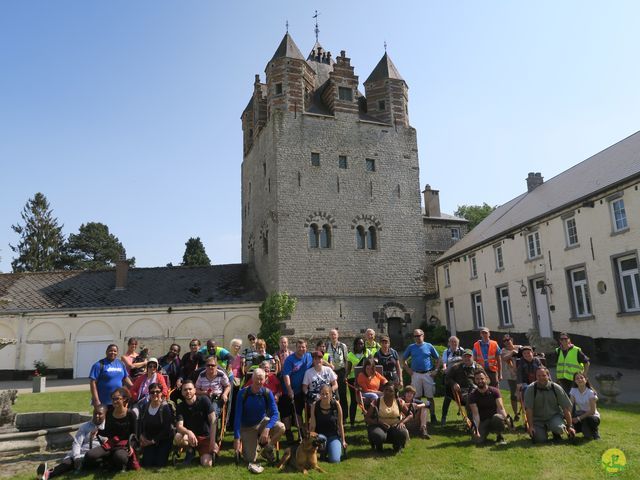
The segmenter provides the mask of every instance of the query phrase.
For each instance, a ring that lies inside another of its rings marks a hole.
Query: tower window
[[[283,87],[282,83],[276,83],[275,86],[275,94],[277,95],[281,95],[283,92]]]
[[[383,111],[386,110],[386,104],[385,100],[379,100],[378,103],[378,109],[379,111]]]
[[[319,233],[318,226],[315,224],[311,224],[309,228],[309,248],[318,248],[319,246]]]
[[[366,171],[371,172],[375,172],[376,170],[376,168],[375,159],[371,159],[367,158],[366,160],[365,158],[365,163]]]
[[[320,166],[320,154],[318,153],[312,152],[311,155],[311,165],[314,166]]]
[[[363,226],[358,226],[356,229],[356,248],[359,249],[365,249],[366,237],[365,230]]]
[[[338,165],[340,169],[347,169],[347,156],[340,155],[338,159]]]
[[[266,255],[268,254],[268,231],[265,231],[262,238],[263,254]]]
[[[331,228],[328,224],[324,224],[320,233],[320,248],[331,248],[331,244],[332,240],[331,235]]]
[[[367,235],[367,248],[370,250],[377,250],[377,233],[375,227],[372,226],[368,228]]]
[[[343,87],[339,87],[338,90],[339,99],[343,101],[352,101],[353,99],[353,92],[351,88]]]
[[[263,176],[266,176],[266,162],[263,162]]]

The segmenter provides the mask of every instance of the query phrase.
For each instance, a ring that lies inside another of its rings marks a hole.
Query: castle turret
[[[364,83],[368,115],[386,123],[403,125],[409,127],[408,102],[408,86],[389,57],[386,52],[385,54]]]
[[[314,87],[314,73],[290,35],[286,33],[272,58],[268,63],[265,69],[267,86],[267,119],[274,110],[279,110],[297,113],[304,111],[305,95],[312,91]]]

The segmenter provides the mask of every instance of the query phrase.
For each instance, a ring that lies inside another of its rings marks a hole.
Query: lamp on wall
[[[542,286],[540,291],[543,295],[547,293],[547,288],[548,290],[551,295],[553,292],[551,286],[552,288],[552,284],[545,281]]]
[[[527,295],[527,287],[524,283],[524,281],[521,281],[520,292],[523,297],[526,297]]]

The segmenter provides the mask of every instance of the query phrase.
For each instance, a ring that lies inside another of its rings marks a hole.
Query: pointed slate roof
[[[276,59],[284,57],[305,60],[305,59],[301,52],[293,40],[289,33],[286,33],[277,49],[274,54],[271,60],[272,61]]]
[[[370,75],[364,83],[367,83],[385,79],[395,79],[404,81],[404,80],[395,66],[386,52]]]

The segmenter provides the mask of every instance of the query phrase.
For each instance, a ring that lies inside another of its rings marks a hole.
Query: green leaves
[[[211,265],[211,261],[206,253],[205,248],[200,238],[201,237],[191,237],[185,244],[186,248],[183,257],[182,266],[207,266]]]
[[[261,323],[260,331],[258,337],[264,339],[269,350],[277,350],[278,346],[278,342],[281,335],[281,323],[288,318],[294,313],[297,303],[297,299],[286,292],[274,292],[268,296],[260,307],[259,316]]]
[[[65,246],[63,260],[65,268],[74,269],[99,270],[113,267],[121,254],[124,253],[124,247],[116,236],[110,233],[108,226],[98,222],[89,222],[80,226],[78,234],[71,234]],[[135,263],[135,258],[127,259],[132,267]]]
[[[496,207],[492,207],[486,203],[483,203],[483,205],[459,205],[458,208],[454,213],[455,216],[464,218],[469,221],[469,231],[476,226],[493,211]]]

